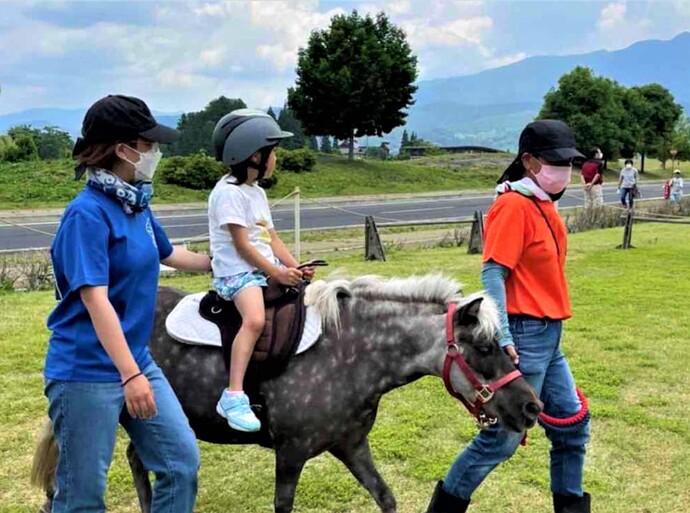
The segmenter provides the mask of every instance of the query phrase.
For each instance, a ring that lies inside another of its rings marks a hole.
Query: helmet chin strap
[[[252,162],[250,166],[258,171],[257,181],[262,180],[265,176],[267,170],[267,166],[270,155],[274,148],[274,145],[269,147],[265,147],[260,150],[261,157],[259,163],[255,164]]]

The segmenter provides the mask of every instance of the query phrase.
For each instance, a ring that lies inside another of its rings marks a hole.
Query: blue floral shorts
[[[213,280],[213,286],[216,292],[225,300],[232,301],[240,291],[253,286],[263,287],[267,286],[267,276],[261,271],[255,270],[230,276],[215,278]]]

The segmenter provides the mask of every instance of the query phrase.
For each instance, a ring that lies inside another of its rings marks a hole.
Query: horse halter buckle
[[[483,385],[480,389],[476,391],[476,395],[477,399],[483,404],[485,404],[491,400],[494,396],[494,392],[489,385]]]

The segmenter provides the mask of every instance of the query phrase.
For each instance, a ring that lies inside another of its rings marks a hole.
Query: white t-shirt
[[[274,262],[275,258],[271,246],[271,236],[268,230],[274,227],[265,191],[256,184],[251,185],[243,184],[238,186],[234,177],[227,175],[216,184],[209,197],[208,208],[210,249],[213,256],[212,265],[214,278],[225,277],[255,270],[254,266],[242,258],[237,252],[227,225],[234,224],[247,228],[249,240],[253,247],[270,262]]]
[[[674,192],[682,192],[683,188],[683,181],[681,177],[679,176],[674,176],[671,180],[671,191]]]
[[[620,174],[621,184],[621,188],[632,188],[637,183],[638,177],[638,172],[636,168],[626,166],[621,170]]]

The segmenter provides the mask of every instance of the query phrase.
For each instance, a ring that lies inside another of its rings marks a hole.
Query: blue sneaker
[[[225,418],[232,429],[244,432],[255,432],[259,431],[261,427],[261,423],[250,408],[249,400],[247,394],[231,394],[226,391],[224,391],[216,406],[216,410],[219,415]]]

